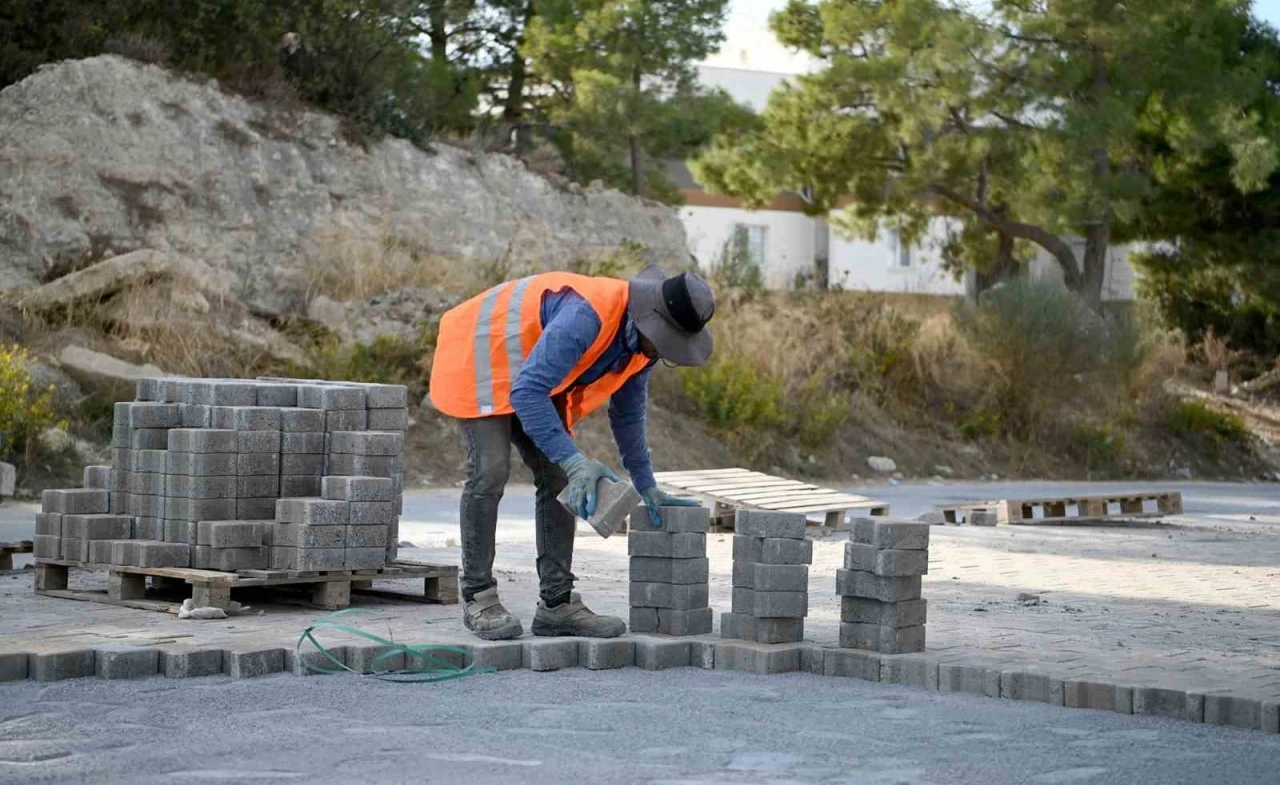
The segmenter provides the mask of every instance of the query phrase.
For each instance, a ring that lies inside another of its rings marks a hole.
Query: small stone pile
[[[812,541],[805,539],[806,518],[803,514],[745,510],[736,512],[733,552],[733,587],[731,612],[721,616],[721,637],[740,639],[762,643],[790,643],[804,639],[804,621],[808,608],[808,573],[813,551]]]
[[[924,652],[927,602],[921,598],[922,577],[928,570],[929,523],[902,520],[865,518],[854,521],[850,541],[845,544],[845,568],[837,571],[837,594],[842,597],[840,647],[864,649],[886,654]]]
[[[84,489],[44,491],[37,527],[36,558],[143,567],[192,567],[219,571],[377,569],[396,559],[402,497],[404,440],[408,425],[407,390],[404,386],[285,379],[233,380],[167,378],[139,380],[136,401],[115,404],[112,465],[86,467]]]
[[[704,507],[663,507],[660,511],[662,530],[653,529],[646,507],[640,506],[631,514],[628,547],[630,558],[630,630],[634,633],[658,633],[678,636],[708,634],[713,628],[713,612],[709,605],[709,562],[706,556],[706,538],[710,523],[710,511]]]

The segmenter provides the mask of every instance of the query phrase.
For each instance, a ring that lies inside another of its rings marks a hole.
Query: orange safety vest
[[[540,274],[501,284],[451,309],[441,319],[430,383],[430,397],[434,406],[444,414],[463,419],[514,414],[510,399],[511,386],[543,331],[540,313],[544,294],[570,288],[591,305],[601,323],[600,333],[565,380],[552,392],[568,428],[605,403],[628,379],[648,367],[650,359],[638,352],[622,371],[607,372],[596,381],[570,389],[570,385],[605,352],[622,326],[629,300],[629,283],[615,279],[556,272]]]

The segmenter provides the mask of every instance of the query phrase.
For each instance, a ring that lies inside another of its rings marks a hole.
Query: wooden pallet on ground
[[[999,524],[1021,525],[1087,523],[1156,518],[1183,513],[1182,498],[1179,492],[1129,492],[1118,494],[1046,498],[1021,499],[941,505],[936,508],[947,523],[965,523],[972,512],[995,512]]]
[[[13,542],[0,542],[0,575],[4,575],[13,571],[13,555],[17,554],[32,553],[34,550],[34,540],[22,540]]]
[[[732,528],[732,516],[736,509],[766,510],[809,514],[824,513],[824,525],[834,528],[843,523],[846,513],[853,511],[872,516],[888,516],[888,503],[811,484],[739,468],[658,473],[654,476],[660,484],[669,490],[693,496],[713,505],[713,522]]]
[[[84,600],[177,613],[177,604],[147,598],[147,578],[152,578],[152,588],[176,589],[189,587],[195,606],[229,609],[232,589],[272,587],[311,587],[310,604],[331,611],[349,607],[353,591],[441,604],[459,603],[458,566],[400,562],[375,570],[341,570],[314,572],[251,570],[234,573],[188,568],[143,568],[120,565],[104,565],[58,560],[37,560],[35,589],[38,594],[69,599]],[[107,591],[69,590],[68,577],[71,569],[108,572]],[[372,590],[374,580],[423,579],[422,595]]]

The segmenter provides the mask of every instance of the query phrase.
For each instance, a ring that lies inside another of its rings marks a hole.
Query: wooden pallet
[[[403,598],[439,604],[459,603],[458,567],[401,562],[376,570],[345,570],[314,572],[251,570],[235,573],[187,568],[143,568],[120,565],[104,565],[58,560],[37,560],[35,589],[38,594],[69,599],[85,600],[177,613],[177,606],[172,603],[147,598],[147,578],[151,577],[153,589],[188,589],[196,606],[229,609],[232,589],[293,586],[311,588],[310,604],[329,610],[338,610],[350,606],[352,593]],[[68,577],[71,568],[109,573],[106,592],[68,590]],[[375,580],[419,579],[423,579],[423,593],[419,595],[373,590],[372,585]]]
[[[1067,497],[1003,500],[937,506],[947,523],[964,523],[972,512],[995,512],[999,524],[1024,525],[1083,523],[1154,518],[1183,513],[1182,498],[1180,492],[1153,492]]]
[[[743,469],[735,468],[676,472],[662,472],[655,475],[660,484],[671,490],[694,496],[713,505],[713,520],[721,525],[732,526],[731,517],[736,509],[746,509],[791,512],[804,514],[824,513],[824,526],[835,528],[842,523],[847,512],[855,511],[874,516],[888,516],[889,508],[887,503],[810,484]]]
[[[32,553],[34,550],[34,540],[23,540],[14,542],[0,542],[0,576],[14,571],[13,566],[13,555],[17,554]]]

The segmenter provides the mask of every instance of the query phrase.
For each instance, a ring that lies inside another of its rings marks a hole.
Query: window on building
[[[892,254],[892,260],[891,265],[896,268],[909,268],[912,263],[911,247],[908,243],[904,242],[900,234],[895,230],[889,231],[889,244]]]
[[[766,250],[767,227],[762,225],[736,224],[734,228],[734,241],[735,251],[741,259],[748,260],[754,265],[763,269],[766,261]]]

